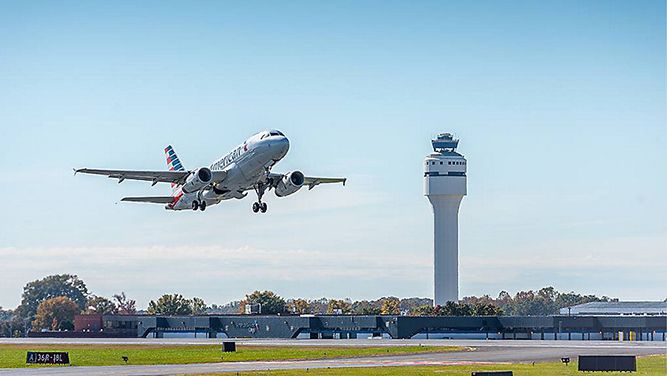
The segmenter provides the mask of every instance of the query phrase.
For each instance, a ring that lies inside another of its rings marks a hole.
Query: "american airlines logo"
[[[235,161],[242,153],[248,150],[247,144],[245,143],[238,147],[221,159],[215,163],[210,166],[210,170],[222,170],[231,163]]]

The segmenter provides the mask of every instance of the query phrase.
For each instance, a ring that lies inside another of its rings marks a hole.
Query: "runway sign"
[[[26,363],[29,364],[70,364],[68,352],[31,352],[27,352]]]
[[[225,352],[236,352],[236,346],[235,342],[228,341],[224,341],[222,344],[222,351]]]
[[[604,355],[600,356],[579,356],[578,369],[580,371],[629,371],[633,372],[636,371],[636,356],[630,355],[619,355],[615,356],[609,355]]]

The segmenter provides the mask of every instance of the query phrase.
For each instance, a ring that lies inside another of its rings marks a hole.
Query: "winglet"
[[[344,178],[342,183],[344,187],[346,184],[347,178]]]

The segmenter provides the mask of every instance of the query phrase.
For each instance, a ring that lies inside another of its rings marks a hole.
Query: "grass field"
[[[473,371],[494,371],[511,370],[515,376],[555,376],[594,375],[599,374],[605,376],[635,375],[640,376],[667,376],[667,356],[663,355],[655,356],[639,357],[637,367],[638,371],[634,373],[620,372],[602,372],[586,373],[578,372],[576,363],[571,363],[567,366],[559,362],[528,364],[469,365],[443,366],[380,367],[358,368],[317,369],[301,370],[271,371],[240,372],[240,376],[244,375],[289,376],[293,375],[302,376],[350,376],[354,375],[393,376],[405,375],[426,376],[448,375],[455,376],[470,376]],[[217,375],[236,375],[236,373],[223,373]]]
[[[462,351],[466,348],[455,347],[421,346],[373,347],[322,347],[248,346],[238,345],[236,353],[222,353],[220,345],[96,345],[13,345],[1,344],[0,349],[0,368],[39,367],[44,365],[26,365],[26,351],[65,351],[69,353],[70,361],[74,366],[87,366],[120,365],[125,364],[121,356],[129,357],[128,364],[143,365],[166,364],[211,363],[215,362],[287,360],[335,358],[433,352]]]

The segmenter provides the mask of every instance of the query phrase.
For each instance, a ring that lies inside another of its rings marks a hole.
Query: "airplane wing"
[[[158,196],[154,197],[125,197],[121,199],[121,201],[134,202],[142,202],[151,203],[166,204],[171,203],[174,201],[174,197],[168,196]]]
[[[304,181],[303,185],[308,186],[309,190],[313,189],[316,186],[320,184],[333,183],[341,183],[345,186],[347,178],[335,178],[313,177],[308,177],[304,177]],[[268,178],[272,178],[276,181],[283,178],[284,174],[270,173]]]
[[[344,187],[346,183],[347,178],[332,178],[312,177],[305,177],[304,180],[304,185],[308,186],[309,190],[313,189],[316,186],[320,184],[333,183],[342,183]]]
[[[115,170],[93,169],[83,168],[74,170],[75,174],[80,173],[100,175],[118,179],[119,183],[126,179],[133,180],[151,181],[153,186],[159,182],[183,184],[191,172],[187,171],[149,171],[127,170]]]

